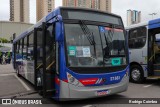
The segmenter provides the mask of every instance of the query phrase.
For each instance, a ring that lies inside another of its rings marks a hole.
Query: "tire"
[[[18,66],[16,68],[16,73],[19,78],[20,76]]]
[[[134,83],[140,83],[144,82],[145,78],[144,77],[143,69],[138,65],[132,65],[130,69],[130,81]]]

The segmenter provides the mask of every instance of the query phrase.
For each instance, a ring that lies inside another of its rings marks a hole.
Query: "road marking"
[[[4,76],[8,76],[15,75],[15,73],[11,73],[13,74],[0,74],[0,77]]]
[[[81,106],[84,107],[94,107],[91,105],[87,105],[85,106]]]
[[[147,88],[153,85],[153,84],[149,85],[144,86],[144,88]]]
[[[18,75],[14,75],[20,82],[26,89],[27,91],[31,90],[21,79],[16,76]]]

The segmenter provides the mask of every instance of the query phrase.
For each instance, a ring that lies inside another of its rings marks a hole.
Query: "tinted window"
[[[19,41],[15,44],[17,45],[16,48],[16,52],[18,55],[19,51],[19,45],[20,47]]]
[[[21,39],[20,42],[19,54],[23,55],[22,54],[22,49],[23,43],[23,39]]]
[[[56,53],[55,48],[55,39],[54,30],[53,26],[49,26],[46,31],[46,62],[47,70],[53,70],[53,68],[55,68],[56,61],[55,56],[55,51]]]
[[[159,42],[160,40],[160,34],[156,34],[155,37],[156,40],[155,41]]]
[[[129,31],[129,48],[140,48],[144,47],[144,46],[146,42],[146,38],[147,32],[146,27],[138,27],[140,28],[136,28]]]
[[[27,35],[24,39],[23,50],[23,58],[25,61],[27,54],[26,55],[27,52]]]
[[[33,60],[33,43],[34,37],[34,33],[32,32],[29,36],[28,50],[28,52],[27,56],[28,54],[27,59],[29,60]]]

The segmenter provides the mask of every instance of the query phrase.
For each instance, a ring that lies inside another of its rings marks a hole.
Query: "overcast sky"
[[[126,26],[126,21],[127,21],[126,17],[127,15],[127,11],[128,9],[132,9],[137,10],[142,12],[142,21],[146,21],[152,19],[152,15],[151,17],[149,14],[155,12],[153,13],[157,13],[157,15],[153,17],[155,18],[160,18],[160,0],[112,0],[112,13],[118,14],[118,15],[122,16],[123,20]],[[10,9],[9,6],[9,0],[0,0],[0,20],[9,20],[9,14],[10,16],[9,9]],[[36,0],[30,0],[30,21],[31,23],[35,23],[36,21]],[[61,5],[62,3],[62,1],[60,0],[56,0],[56,7]]]

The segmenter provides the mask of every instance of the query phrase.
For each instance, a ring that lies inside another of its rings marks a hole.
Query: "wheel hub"
[[[140,74],[140,70],[136,69],[133,69],[132,74],[132,78],[136,81],[140,78],[141,72]]]

